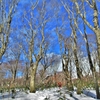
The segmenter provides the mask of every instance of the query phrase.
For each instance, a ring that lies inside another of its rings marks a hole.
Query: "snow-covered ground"
[[[72,96],[73,95],[71,98],[70,93],[71,92],[67,91],[68,90],[64,88],[58,89],[60,88],[51,88],[49,89],[44,89],[43,91],[39,90],[41,91],[36,91],[36,93],[27,93],[20,91],[17,90],[15,98],[15,100],[92,100],[96,100],[96,99],[92,97],[97,97],[95,95],[95,91],[94,90],[90,90],[88,91],[84,90],[84,94],[78,95],[74,92],[72,92]],[[11,94],[10,94],[7,92],[1,94],[0,92],[0,100],[14,100],[14,99],[11,98]]]

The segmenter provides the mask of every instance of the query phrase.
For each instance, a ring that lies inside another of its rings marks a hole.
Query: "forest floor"
[[[25,92],[26,91],[22,91],[16,90],[15,98],[13,99],[12,98],[12,94],[7,92],[1,93],[0,94],[0,100],[98,100],[96,99],[96,95],[95,90],[84,90],[82,94],[78,95],[75,91],[73,92],[70,91],[70,93],[67,89],[63,88],[59,89],[57,86],[56,88],[52,88],[41,90],[36,91],[36,93],[29,93],[29,91]]]

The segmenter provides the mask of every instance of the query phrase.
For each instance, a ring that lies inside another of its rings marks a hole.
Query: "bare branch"
[[[88,26],[88,27],[94,31],[95,31],[95,28],[92,26],[91,25],[84,17],[81,12],[80,12],[78,3],[76,1],[74,2],[76,6],[77,12],[79,14],[83,20]]]
[[[93,6],[91,2],[92,1],[87,0],[86,1],[89,5],[92,9],[93,7]]]

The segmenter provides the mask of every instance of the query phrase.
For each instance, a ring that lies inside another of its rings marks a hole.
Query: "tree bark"
[[[100,69],[100,31],[99,24],[98,15],[98,11],[97,7],[96,2],[95,0],[92,0],[93,3],[94,15],[93,14],[94,20],[93,18],[94,22],[94,28],[95,30],[94,31],[96,35],[97,49],[98,54],[99,66],[99,71]],[[98,83],[96,72],[94,73],[95,77],[95,90],[96,88],[97,99],[100,99],[100,95]]]
[[[35,65],[31,64],[30,71],[30,91],[31,93],[35,93],[36,92],[35,85],[35,81],[36,73],[38,65],[38,62],[37,62],[34,64]]]
[[[12,83],[16,82],[15,81],[16,76],[16,72],[15,70],[12,74]]]
[[[69,87],[69,73],[68,69],[69,57],[68,58],[66,54],[64,55],[63,56],[62,65],[64,73],[66,78],[65,78],[67,82],[67,87]]]
[[[88,41],[86,32],[83,33],[85,33],[86,45],[88,56],[90,67],[91,70],[93,75],[95,88],[97,96],[97,98],[100,98],[99,90],[98,81],[95,69],[96,66],[93,66],[93,65],[90,53]]]
[[[84,36],[86,37],[84,37],[86,45],[87,52],[89,61],[90,68],[92,72],[92,74],[93,74],[95,70],[91,57],[91,53],[90,52],[88,39],[86,31],[86,28],[84,24]]]
[[[96,37],[97,46],[98,56],[99,64],[98,62],[99,66],[99,72],[100,70],[100,29],[99,29],[95,31]]]
[[[71,25],[73,33],[74,43],[73,51],[74,53],[75,63],[76,67],[77,77],[80,79],[83,77],[81,67],[80,69],[79,63],[77,51],[77,40],[76,29],[73,29],[75,28]],[[74,21],[74,23],[75,23],[75,22]]]

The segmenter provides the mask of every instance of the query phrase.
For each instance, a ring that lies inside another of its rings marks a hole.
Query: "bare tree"
[[[2,63],[0,66],[0,79],[1,81],[0,84],[2,88],[4,85],[3,81],[6,74],[5,68],[4,67]]]
[[[92,26],[92,24],[90,24],[90,22],[86,19],[86,17],[84,17],[83,13],[81,11],[77,0],[76,1],[73,1],[76,7],[77,13],[78,13],[84,22],[96,34],[97,50],[98,51],[98,59],[99,59],[99,62],[100,62],[100,26],[99,26],[99,19],[98,19],[98,15],[100,15],[98,13],[97,3],[96,3],[96,0],[92,0],[91,2],[90,0],[83,0],[83,3],[86,1],[91,9],[91,10],[93,10],[93,23],[94,23],[94,26]],[[85,13],[86,13],[86,10]],[[100,68],[100,65],[99,65]],[[100,64],[100,63],[99,63]]]
[[[50,57],[49,56],[48,54],[44,54],[44,56],[41,60],[40,62],[43,68],[41,69],[39,73],[43,83],[44,77],[45,79],[44,75],[46,74],[46,70],[51,66],[54,61],[54,58]]]
[[[62,16],[60,19],[59,13],[59,9],[58,11],[59,6],[57,6],[57,8],[58,14],[57,12],[56,17],[57,23],[55,31],[56,30],[57,37],[58,35],[58,40],[60,48],[61,57],[62,61],[62,68],[65,75],[65,78],[67,82],[67,86],[69,89],[70,84],[71,86],[70,81],[72,83],[70,79],[71,77],[70,71],[71,71],[69,67],[70,67],[69,64],[70,60],[71,56],[70,58],[71,55],[70,54],[72,50],[71,45],[70,37],[66,34],[66,29],[68,32],[68,27],[64,27],[68,25],[68,21],[65,17],[65,14],[62,14]],[[59,26],[59,20],[63,21],[62,22],[62,24],[61,22]]]
[[[74,53],[74,58],[75,58],[76,72],[77,73],[77,77],[81,79],[83,75],[82,75],[82,70],[79,65],[78,54],[77,52],[78,52],[78,49],[77,48],[79,47],[77,46],[77,27],[76,27],[76,22],[77,22],[77,15],[75,16],[73,11],[74,8],[72,7],[72,9],[69,8],[69,6],[61,0],[61,1],[66,11],[67,11],[68,14],[69,23],[72,31],[72,34],[71,34],[72,48]],[[71,11],[72,10],[72,11]]]
[[[19,65],[21,68],[21,62],[18,60],[20,60],[21,51],[21,47],[20,49],[19,44],[15,43],[14,42],[14,46],[8,48],[8,51],[5,53],[9,53],[4,56],[8,57],[6,59],[8,59],[8,64],[9,62],[8,69],[11,71],[12,75],[12,82],[10,83],[14,83],[15,81],[16,76],[18,69]],[[10,55],[11,57],[10,59],[9,57]],[[18,63],[20,62],[20,64]],[[16,49],[16,47],[17,47],[17,48]]]
[[[56,33],[58,37],[60,48],[61,56],[62,62],[61,60],[62,64],[62,68],[65,75],[65,78],[67,82],[67,85],[68,89],[70,84],[71,86],[70,81],[71,83],[70,79],[71,75],[69,69],[70,53],[71,49],[71,45],[69,41],[70,39],[70,37],[67,38],[64,34],[60,34],[63,33],[64,29],[63,30],[63,25],[60,27],[56,26]]]
[[[23,70],[24,78],[25,82],[24,80],[25,83],[24,83],[26,87],[27,88],[29,84],[29,64],[30,63],[26,62],[24,67]]]
[[[28,22],[29,28],[26,28],[28,27],[24,25],[24,27],[27,33],[24,35],[26,35],[26,39],[29,47],[28,52],[28,57],[30,64],[30,92],[32,92],[32,93],[36,91],[35,88],[35,80],[36,76],[37,68],[41,59],[42,59],[44,52],[45,48],[47,47],[45,41],[45,28],[48,26],[46,26],[49,20],[50,21],[52,17],[52,15],[48,15],[46,10],[47,8],[47,4],[46,0],[43,0],[41,4],[40,3],[40,7],[38,1],[36,2],[35,7],[33,3],[30,10],[28,13],[29,13],[31,17],[30,19],[26,16],[28,15],[24,13],[24,17],[27,22]],[[36,10],[37,11],[39,16],[35,16],[38,18],[36,19],[34,15],[34,10]],[[30,30],[27,29],[31,28],[30,29]],[[38,25],[37,23],[38,20]],[[34,20],[34,24],[33,22]]]
[[[7,45],[9,41],[9,39],[11,28],[12,19],[16,9],[17,5],[19,1],[20,0],[11,0],[13,1],[7,0],[8,1],[1,0],[0,3],[0,60],[2,58],[3,54],[4,54],[7,47]],[[8,12],[6,11],[8,8]]]
[[[73,1],[76,7],[77,13],[78,14],[79,14],[82,19],[87,26],[96,34],[97,48],[98,53],[99,65],[100,68],[100,32],[99,23],[98,14],[98,10],[96,2],[96,0],[88,1],[90,0],[88,0],[83,1],[85,0],[82,1],[83,5],[85,1],[89,4],[90,8],[92,8],[93,12],[94,10],[93,16],[93,20],[94,26],[92,26],[86,18],[86,12],[84,7],[83,9],[84,13],[81,12],[79,5],[77,0],[75,1]],[[92,71],[94,77],[95,83],[95,87],[98,100],[99,98],[100,100],[100,96],[98,84],[97,77],[96,73],[95,68],[93,65],[93,64],[90,53],[88,41],[86,32],[86,28],[84,24],[84,31],[86,44],[88,55],[90,67]]]

